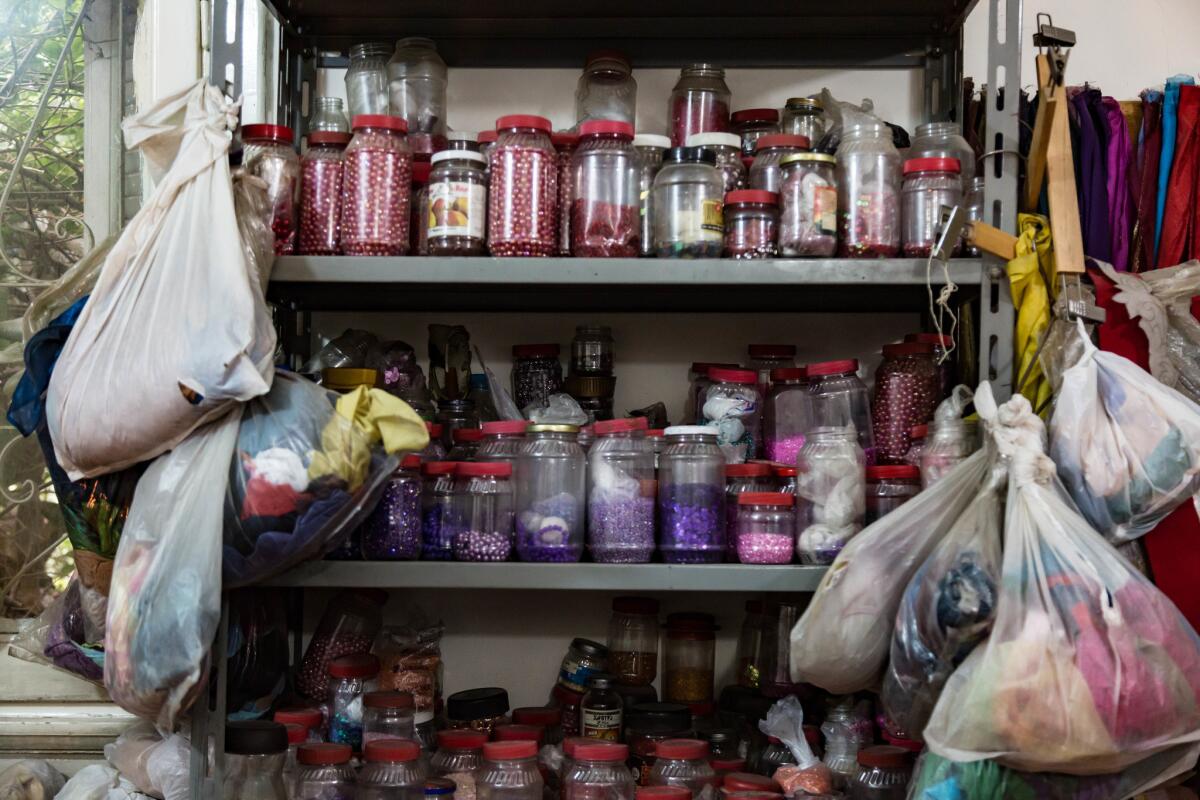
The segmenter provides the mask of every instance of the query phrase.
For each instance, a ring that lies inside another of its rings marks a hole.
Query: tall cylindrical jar
[[[661,169],[655,178],[653,190],[654,240],[655,254],[661,258],[714,258],[720,256],[723,245],[724,224],[723,217],[723,179],[715,167],[715,154],[706,148],[675,147],[665,152]]]
[[[805,369],[792,367],[773,370],[771,374],[772,384],[764,404],[764,456],[771,461],[794,465],[805,440],[805,434],[813,425],[813,406]]]
[[[456,508],[453,503],[456,463],[444,461],[427,461],[422,466],[422,558],[426,560],[453,560],[453,535],[459,524],[455,519]]]
[[[741,155],[745,158],[754,158],[757,140],[765,135],[780,133],[780,114],[778,110],[773,108],[754,108],[735,111],[731,116],[731,127],[733,132],[739,135],[741,142]]]
[[[295,800],[323,800],[328,799],[355,796],[355,772],[350,763],[352,755],[351,747],[346,744],[321,743],[301,745],[297,750],[298,772],[295,785]]]
[[[698,612],[679,612],[668,615],[664,629],[665,645],[663,684],[663,699],[667,702],[690,704],[711,702],[713,698],[715,666],[715,634],[717,627],[712,615]]]
[[[784,108],[781,126],[782,132],[791,134],[807,136],[814,145],[823,137],[825,130],[824,109],[820,99],[807,97],[794,97],[787,100]]]
[[[823,153],[794,153],[781,159],[780,221],[779,248],[784,256],[829,257],[834,255],[837,249],[837,223],[838,201],[837,182],[834,157]]]
[[[363,754],[364,762],[358,776],[358,782],[354,796],[355,800],[423,800],[425,793],[425,783],[429,771],[421,755],[421,749],[416,741],[398,738],[386,738],[371,741],[365,745]],[[327,800],[323,797],[316,800]]]
[[[420,557],[422,536],[422,511],[421,506],[422,484],[419,472],[421,462],[419,456],[413,454],[405,457],[385,487],[376,508],[362,524],[361,543],[363,557],[369,560],[413,560]]]
[[[963,204],[958,159],[942,158],[920,158],[904,161],[901,207],[903,253],[907,257],[927,258],[933,251],[941,234],[942,208],[948,209]],[[951,255],[958,245],[956,240],[951,244]]]
[[[664,152],[670,147],[670,141],[668,137],[656,134],[637,134],[632,141],[637,154],[639,207],[639,255],[645,257],[654,255],[652,191],[655,178],[662,165]]]
[[[577,441],[577,428],[571,425],[541,424],[528,427],[526,442],[516,460],[517,551],[522,561],[545,562],[575,562],[581,559],[584,543],[586,484],[586,458]]]
[[[939,399],[940,375],[933,356],[933,344],[919,342],[905,342],[883,346],[883,359],[876,371],[872,400],[872,428],[876,441],[876,464],[903,464],[910,442],[911,429],[933,418]]]
[[[484,763],[476,773],[476,800],[542,800],[544,782],[537,765],[537,743],[530,741],[487,742],[483,749]]]
[[[777,253],[778,223],[778,196],[775,192],[753,189],[744,189],[730,192],[725,196],[724,219],[725,227],[723,253],[725,257],[741,260],[774,258]]]
[[[381,42],[368,42],[351,46],[349,53],[349,63],[345,76],[345,84],[350,119],[360,115],[387,115],[389,111],[387,61],[392,51],[391,45]]]
[[[389,84],[389,114],[406,119],[408,127],[409,144],[414,153],[422,154],[426,158],[446,147],[447,102],[446,98],[447,68],[431,38],[410,37],[399,40],[387,65],[387,73]]]
[[[812,144],[807,137],[793,134],[773,134],[759,138],[753,163],[749,171],[749,187],[778,193],[781,189],[782,183],[781,161],[786,157],[807,151]]]
[[[432,169],[427,190],[428,208],[426,247],[430,256],[477,256],[486,254],[486,233],[488,182],[486,170],[486,160],[480,153],[467,150],[447,150],[433,154]]]
[[[875,442],[871,422],[871,403],[869,391],[862,379],[858,376],[859,364],[857,359],[841,360],[808,364],[806,369],[812,405],[812,428],[843,428],[852,427],[856,432],[858,442],[869,465],[875,463]]]
[[[960,176],[963,194],[968,193],[976,174],[976,156],[973,148],[962,135],[962,128],[958,123],[949,121],[938,121],[917,125],[908,153],[909,159],[924,158],[954,158],[960,162]]]
[[[557,252],[557,219],[558,175],[555,151],[550,140],[551,124],[548,119],[534,115],[509,115],[497,119],[497,141],[488,154],[490,174],[488,201],[488,241],[490,253],[495,256],[551,256]]]
[[[342,252],[348,255],[373,256],[398,256],[407,254],[410,243],[410,218],[412,157],[405,140],[406,123],[402,119],[381,115],[358,115],[352,121],[354,135],[346,148],[340,238]]]
[[[618,597],[613,600],[608,630],[609,669],[619,683],[629,686],[648,686],[652,684],[657,674],[659,627],[658,623],[659,601],[644,597]]]
[[[593,120],[621,121],[632,127],[635,123],[637,87],[629,60],[621,53],[609,50],[600,50],[588,55],[583,72],[579,79],[575,95],[575,109],[577,125]]]
[[[712,151],[716,157],[716,168],[722,175],[725,193],[747,188],[747,170],[741,156],[741,140],[736,134],[719,132],[689,134],[686,143],[687,147],[702,147]]]
[[[267,185],[267,200],[271,208],[271,228],[274,235],[274,248],[276,255],[287,255],[294,252],[296,243],[297,220],[300,200],[301,182],[300,160],[293,145],[293,131],[286,126],[263,124],[243,125],[242,134],[244,144],[242,165],[247,172],[265,181]]]
[[[511,555],[514,523],[512,475],[512,465],[506,462],[460,462],[457,467],[453,501],[455,524],[453,546],[455,559],[459,561],[507,561]]]
[[[679,147],[685,144],[688,136],[695,133],[728,131],[731,93],[725,81],[725,68],[713,64],[697,63],[683,68],[669,98],[667,117],[673,147]]]
[[[649,427],[645,417],[600,421],[595,424],[596,440],[588,452],[588,548],[593,560],[602,563],[648,563],[653,555],[655,543],[655,480],[653,447],[644,432]]]
[[[339,97],[325,97],[317,96],[315,100],[307,128],[310,135],[317,132],[327,132],[350,133],[349,119],[346,115],[343,100]],[[311,147],[312,142],[310,138],[309,143]]]
[[[569,211],[570,253],[577,257],[637,257],[640,250],[640,238],[637,155],[633,145],[633,126],[623,121],[589,120],[579,125],[580,141],[570,159],[571,193]]]
[[[301,161],[301,194],[299,212],[298,252],[303,255],[336,255],[339,251],[339,233],[344,165],[344,151],[351,138],[349,133],[325,131],[314,131],[308,135],[308,148]]]
[[[660,549],[666,563],[720,563],[724,557],[726,545],[726,531],[725,458],[717,441],[716,431],[706,426],[676,426],[665,429],[665,442],[659,461],[659,491]]]
[[[900,200],[901,158],[892,141],[892,129],[880,122],[861,124],[843,131],[837,155],[838,208],[839,218],[839,255],[847,257],[895,257],[900,249]]]
[[[798,458],[797,497],[806,503],[806,518],[797,520],[799,531],[797,550],[802,564],[831,564],[843,547],[862,528],[865,511],[866,467],[864,456],[853,427],[842,427],[820,427],[811,429]]]
[[[629,754],[629,746],[613,742],[595,742],[576,746],[571,769],[564,776],[562,790],[564,800],[635,800],[636,787],[632,775],[625,763]]]
[[[706,394],[702,412],[706,425],[718,433],[718,441],[728,463],[739,463],[758,457],[761,440],[762,399],[757,386],[757,374],[752,370],[713,368],[709,370],[709,377],[713,382]]]

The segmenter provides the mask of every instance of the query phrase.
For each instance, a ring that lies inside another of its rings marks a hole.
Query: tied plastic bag
[[[992,758],[1013,769],[1085,775],[1117,772],[1174,745],[1200,741],[1200,639],[1175,606],[1086,524],[1056,483],[1054,463],[1043,453],[1044,427],[1024,397],[1017,395],[999,409],[1015,435],[996,444],[1009,463],[1002,575],[994,625],[986,644],[975,649],[947,682],[923,735],[930,750],[955,762]],[[982,403],[979,392],[975,400],[982,416],[994,402],[989,391]]]
[[[795,765],[782,766],[774,772],[773,778],[783,789],[786,796],[827,794],[833,791],[833,779],[830,769],[814,755],[806,739],[803,727],[803,709],[797,697],[790,695],[775,703],[768,711],[764,719],[759,721],[758,726],[763,734],[777,738],[789,749],[796,761]]]
[[[109,251],[95,288],[60,356],[49,383],[46,411],[57,459],[72,480],[116,471],[172,450],[201,425],[225,414],[233,404],[266,393],[271,383],[276,338],[261,288],[266,277],[249,258],[240,238],[227,156],[238,105],[228,103],[219,90],[202,80],[124,122],[126,143],[141,150],[151,171],[162,175],[154,191]]]
[[[105,745],[104,754],[108,761],[141,792],[168,800],[188,800],[190,757],[189,740],[180,734],[173,734],[164,738],[148,724],[140,723],[126,730],[113,742]]]
[[[107,610],[107,598],[99,592],[85,588],[78,579],[73,577],[66,590],[35,620],[23,628],[10,644],[9,653],[18,658],[35,663],[50,664],[96,683],[102,682],[105,656],[102,646],[104,639],[104,621]]]
[[[18,761],[0,772],[0,800],[50,800],[58,795],[67,782],[65,776],[44,760],[27,759]]]
[[[1114,544],[1138,539],[1200,489],[1200,406],[1180,393],[1158,382],[1134,363],[1118,355],[1095,349],[1080,325],[1077,336],[1083,349],[1080,360],[1065,371],[1051,427],[1050,455],[1057,465],[1060,477],[1085,518]]]
[[[145,796],[138,793],[133,783],[124,777],[115,769],[106,765],[90,764],[81,769],[72,777],[55,797],[55,800],[132,800]]]

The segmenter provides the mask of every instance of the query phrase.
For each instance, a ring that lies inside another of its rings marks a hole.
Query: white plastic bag
[[[264,394],[270,387],[276,339],[261,287],[265,281],[241,241],[227,156],[237,111],[213,86],[201,81],[124,122],[127,145],[140,149],[152,171],[164,173],[154,191],[108,253],[95,288],[57,362],[47,392],[47,420],[58,460],[72,480],[112,472],[170,451],[198,427],[228,411],[231,403]]]
[[[70,779],[56,796],[56,800],[131,800],[139,796],[133,783],[121,776],[117,770],[107,765],[89,764],[81,769]]]
[[[163,739],[149,724],[141,723],[126,730],[113,742],[104,746],[105,756],[112,765],[141,792],[168,800],[188,800],[190,761],[189,741],[183,736],[175,733]]]
[[[758,726],[761,732],[769,737],[775,737],[787,747],[795,760],[795,765],[780,766],[772,776],[788,797],[830,794],[833,790],[833,777],[828,767],[814,755],[805,735],[803,709],[798,698],[793,695],[789,695],[775,703],[768,711],[764,719],[759,721]]]

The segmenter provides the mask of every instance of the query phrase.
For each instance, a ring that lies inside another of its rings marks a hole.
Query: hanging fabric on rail
[[[1129,267],[1130,228],[1133,216],[1130,176],[1133,165],[1133,151],[1126,120],[1121,104],[1113,97],[1101,97],[1100,107],[1107,124],[1106,171],[1107,210],[1112,264],[1117,270],[1126,271]]]
[[[1194,85],[1194,79],[1188,75],[1177,75],[1167,79],[1164,91],[1162,133],[1162,146],[1160,155],[1156,207],[1155,259],[1153,263],[1157,266],[1172,266],[1175,262],[1165,264],[1158,258],[1163,228],[1163,218],[1167,196],[1169,178],[1172,170],[1176,143],[1177,114],[1181,85]]]
[[[1162,125],[1163,93],[1153,90],[1147,90],[1141,93],[1142,105],[1142,123],[1137,144],[1136,162],[1138,179],[1135,187],[1137,214],[1133,235],[1132,260],[1132,271],[1139,272],[1151,269],[1155,266],[1154,250],[1156,237],[1156,200],[1160,158],[1163,139]]]
[[[1188,257],[1193,247],[1195,206],[1197,199],[1197,167],[1200,163],[1200,86],[1184,85],[1179,88],[1179,99],[1176,116],[1176,129],[1173,159],[1162,219],[1162,228],[1156,266],[1163,267],[1176,265]]]
[[[1111,245],[1108,220],[1108,196],[1105,171],[1105,142],[1107,122],[1098,128],[1093,106],[1099,106],[1101,96],[1099,90],[1084,87],[1068,89],[1069,117],[1074,134],[1073,142],[1077,164],[1076,174],[1077,178],[1076,188],[1080,211],[1084,254],[1105,261],[1111,261]]]

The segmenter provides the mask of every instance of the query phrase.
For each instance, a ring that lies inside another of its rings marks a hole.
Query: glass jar
[[[342,98],[338,97],[325,97],[317,96],[313,105],[313,111],[309,119],[307,127],[309,135],[309,147],[312,145],[311,134],[318,132],[335,132],[348,134],[350,130],[349,120],[346,115]]]
[[[363,744],[380,739],[415,739],[415,702],[412,693],[401,691],[382,691],[365,694],[363,698]]]
[[[525,442],[525,433],[529,423],[524,420],[502,420],[482,423],[481,430],[483,437],[475,456],[478,462],[501,462],[514,463],[518,452]]]
[[[795,544],[796,524],[793,506],[795,498],[789,494],[770,492],[743,493],[739,496],[736,535],[737,542],[736,549],[739,562],[745,564],[791,564]]]
[[[944,334],[928,333],[906,334],[904,342],[920,342],[932,345],[934,358],[939,370],[939,388],[938,395],[939,401],[949,397],[958,382],[956,365],[954,357],[947,357],[947,353],[954,348],[955,344],[952,336]]]
[[[712,701],[714,688],[713,684],[715,668],[715,633],[717,627],[711,614],[683,612],[668,615],[665,627],[665,647],[663,697],[667,702],[684,703],[703,703]]]
[[[781,740],[774,736],[767,736],[767,745],[759,757],[758,766],[759,774],[769,777],[773,775],[777,769],[783,766],[796,765],[796,760],[789,749]]]
[[[571,373],[578,375],[612,375],[614,356],[613,354],[614,344],[611,327],[603,325],[578,325],[572,343]]]
[[[728,463],[739,463],[758,457],[761,438],[762,399],[757,387],[757,374],[752,370],[712,368],[708,374],[713,383],[708,389],[702,409],[705,424],[717,432],[719,445]]]
[[[454,518],[456,509],[453,502],[456,462],[433,461],[422,464],[422,491],[422,558],[426,560],[453,560],[453,533],[459,525]]]
[[[967,422],[961,419],[935,421],[928,426],[929,434],[919,458],[919,465],[921,488],[928,488],[939,481],[975,451],[976,446],[974,434]],[[911,458],[912,453],[911,448],[905,459]]]
[[[464,428],[478,428],[480,424],[476,410],[473,402],[467,399],[460,399],[441,400],[438,404],[437,416],[443,427],[442,442],[448,448],[453,448],[455,441],[455,433]]]
[[[625,738],[630,748],[629,765],[639,786],[650,786],[650,772],[655,761],[657,746],[664,741],[692,736],[691,714],[687,706],[673,703],[645,703],[634,707],[628,712]]]
[[[447,460],[458,462],[474,461],[483,436],[482,428],[472,427],[460,427],[454,429],[452,434],[453,446],[447,455]]]
[[[675,147],[665,152],[661,168],[654,180],[652,205],[655,255],[664,258],[715,258],[720,256],[723,243],[723,179],[716,167],[715,153],[706,148]]]
[[[712,151],[716,157],[715,167],[722,174],[725,194],[740,189],[745,189],[747,185],[747,170],[741,156],[741,139],[734,133],[709,132],[692,134],[686,139],[686,147],[702,147]]]
[[[329,742],[347,744],[357,751],[361,749],[363,730],[363,712],[362,699],[364,695],[377,689],[380,661],[376,656],[367,653],[336,658],[329,663]]]
[[[781,127],[783,133],[806,136],[813,144],[818,143],[825,133],[825,125],[823,105],[819,98],[801,97],[796,97],[787,99],[783,112]]]
[[[901,236],[900,202],[901,158],[893,143],[891,128],[881,122],[858,125],[843,131],[837,155],[837,171],[839,230],[839,255],[845,257],[895,257],[900,250]]]
[[[284,780],[283,770],[288,750],[288,740],[285,726],[279,723],[260,720],[226,722],[225,733],[225,769],[221,797],[233,800],[289,800],[288,787]]]
[[[328,697],[328,679],[330,662],[343,656],[365,654],[369,652],[382,625],[382,606],[387,597],[386,593],[376,589],[356,589],[339,592],[325,609],[304,653],[296,680],[296,688],[302,695],[315,702],[325,701]]]
[[[485,230],[488,189],[485,158],[481,154],[467,150],[447,150],[433,154],[428,190],[429,212],[426,221],[426,246],[430,256],[477,256],[486,254]]]
[[[389,113],[393,116],[404,118],[408,124],[409,142],[414,152],[429,156],[445,148],[446,140],[447,101],[446,96],[447,68],[431,38],[410,37],[399,40],[387,65],[389,96]]]
[[[984,221],[984,176],[977,176],[971,180],[964,202],[967,208],[968,221],[973,222]],[[962,251],[964,255],[977,258],[980,254],[979,248],[967,243],[966,238],[967,234],[963,233],[964,239],[962,246]]]
[[[476,791],[478,800],[542,800],[544,783],[537,764],[537,743],[529,741],[487,742],[483,749],[484,762],[476,774]]]
[[[780,133],[780,115],[778,109],[768,108],[741,109],[731,115],[731,130],[740,137],[740,148],[742,157],[754,158],[757,140],[765,135]]]
[[[420,558],[422,539],[422,483],[419,470],[421,463],[419,456],[411,454],[405,457],[386,485],[376,507],[362,524],[361,545],[363,558],[370,560],[414,560]]]
[[[725,197],[725,212],[724,257],[741,260],[774,258],[777,254],[778,220],[778,195],[772,192],[751,189],[728,192]]]
[[[543,424],[529,426],[527,442],[518,455],[516,464],[517,549],[521,560],[529,562],[578,562],[582,556],[584,541],[586,486],[586,457],[576,440],[578,428],[570,425]]]
[[[830,565],[845,545],[862,528],[865,511],[865,459],[853,427],[818,427],[809,431],[798,459],[798,473],[797,496],[805,501],[807,519],[798,521],[799,532],[797,548],[802,564]]]
[[[738,499],[741,494],[751,492],[768,492],[774,489],[770,465],[758,462],[726,464],[724,472],[725,476],[727,551],[727,560],[735,563],[737,556],[737,521],[739,509]]]
[[[781,163],[784,158],[807,151],[812,144],[807,137],[791,134],[773,134],[759,138],[753,164],[749,171],[749,184],[750,188],[780,193],[782,185],[782,176]]]
[[[852,800],[904,800],[907,796],[907,787],[911,777],[910,754],[905,748],[884,745],[869,747],[859,750],[857,754],[858,770],[849,786],[848,797]]]
[[[355,797],[355,772],[350,763],[352,752],[349,744],[320,743],[301,745],[297,751],[297,760],[299,767],[295,785],[296,791],[294,800],[348,800]]]
[[[448,131],[446,135],[447,139],[446,149],[455,152],[471,152],[480,153],[480,148],[477,135],[473,133],[462,131]]]
[[[812,427],[837,428],[853,427],[868,464],[874,463],[875,455],[874,437],[871,425],[871,405],[869,392],[865,384],[858,376],[859,362],[855,359],[842,360],[809,364],[806,369],[812,405]]]
[[[910,432],[910,445],[904,459],[906,464],[913,466],[920,467],[921,461],[921,457],[925,449],[925,441],[928,434],[929,424],[921,424],[913,427]]]
[[[632,686],[647,686],[652,684],[657,674],[658,632],[658,621],[659,601],[650,598],[638,597],[618,597],[613,600],[608,632],[609,669],[619,683]]]
[[[511,478],[513,466],[506,462],[459,462],[456,468],[453,505],[455,526],[453,545],[455,561],[496,562],[510,560],[513,544],[514,502]]]
[[[782,178],[780,203],[781,213],[779,244],[781,253],[786,256],[829,257],[835,254],[837,247],[837,220],[838,202],[836,160],[833,156],[821,153],[793,153],[781,159],[780,165]]]
[[[437,731],[437,749],[430,759],[430,767],[432,775],[450,777],[457,781],[460,775],[472,775],[482,764],[482,748],[489,734],[485,731],[466,729],[450,729]]]
[[[758,386],[761,394],[765,397],[770,388],[772,372],[777,369],[796,368],[795,359],[797,349],[795,345],[785,344],[749,344],[747,350],[749,358],[748,368],[756,370],[758,374]]]
[[[298,253],[305,255],[336,255],[339,251],[338,243],[344,166],[344,150],[350,139],[350,133],[316,131],[308,135],[308,149],[301,161],[300,175],[301,191],[299,209]]]
[[[348,108],[351,119],[360,115],[387,115],[389,111],[387,61],[392,51],[389,44],[381,42],[369,42],[351,46],[349,53],[349,63],[345,78],[346,95],[348,99]]]
[[[380,115],[358,115],[352,119],[354,134],[346,149],[340,237],[341,251],[348,255],[373,256],[401,256],[408,252],[410,241],[409,229],[410,221],[412,158],[405,140],[406,123],[402,119]]]
[[[532,404],[545,405],[550,395],[561,391],[563,382],[562,369],[559,360],[560,349],[557,343],[516,345],[512,346],[513,364],[512,373],[513,399],[518,408],[522,411]]]
[[[300,159],[293,145],[293,131],[284,125],[253,124],[242,126],[243,150],[243,166],[247,173],[263,180],[267,185],[267,201],[271,209],[270,225],[274,236],[274,250],[276,255],[289,255],[295,251],[301,188]]]
[[[765,622],[763,601],[752,599],[746,601],[744,617],[738,640],[736,662],[738,685],[756,690],[760,684],[764,660],[762,650],[763,637]]]
[[[864,525],[870,525],[898,508],[921,491],[921,476],[918,468],[910,465],[890,465],[866,467],[866,496]]]
[[[581,123],[579,143],[571,156],[568,169],[570,176],[567,206],[570,254],[577,257],[637,257],[640,250],[640,239],[637,154],[633,146],[633,125],[626,122],[595,119]]]
[[[934,251],[941,234],[942,209],[961,205],[963,196],[957,159],[945,158],[918,158],[904,161],[901,208],[903,254],[907,257],[927,258]]]
[[[544,731],[543,739],[546,745],[561,745],[564,738],[561,709],[548,706],[543,707],[524,707],[513,709],[512,718],[514,724],[536,726]]]
[[[589,678],[587,690],[580,701],[581,735],[585,738],[615,742],[620,738],[624,705],[623,697],[614,690],[615,683],[611,674],[595,674]]]
[[[654,255],[652,191],[655,178],[662,165],[664,152],[670,147],[670,141],[668,137],[656,134],[636,134],[633,140],[633,145],[637,155],[639,203],[639,255],[645,257]]]
[[[645,417],[598,421],[595,426],[597,440],[589,450],[588,547],[593,560],[600,563],[649,563],[655,544],[655,485],[653,448],[644,433],[649,425]]]
[[[901,464],[908,449],[911,428],[932,418],[939,400],[940,375],[933,357],[933,345],[919,342],[907,342],[887,345],[882,348],[883,359],[876,371],[872,401],[872,429],[876,438],[876,464]]]
[[[421,749],[417,742],[408,739],[388,738],[371,741],[364,746],[364,764],[359,772],[357,790],[353,796],[355,800],[423,800],[428,769],[421,755]],[[324,795],[312,800],[326,800]]]
[[[556,131],[551,133],[551,143],[555,153],[555,164],[557,172],[557,186],[556,207],[557,221],[556,228],[557,256],[569,256],[571,244],[571,212],[574,189],[574,176],[571,166],[572,157],[579,143],[579,135],[571,131]]]
[[[603,644],[584,638],[574,638],[561,662],[557,683],[572,692],[582,693],[586,692],[590,678],[594,675],[608,672],[609,651]]]
[[[669,122],[672,147],[681,147],[692,133],[723,132],[728,130],[731,93],[725,81],[725,69],[714,64],[698,63],[683,68],[669,98],[667,117]]]
[[[634,126],[636,113],[637,84],[632,75],[630,62],[622,53],[605,50],[589,54],[582,74],[579,79],[575,95],[575,112],[577,125],[594,120],[620,121],[630,126]]]
[[[548,119],[534,115],[509,115],[497,119],[497,141],[489,152],[488,243],[492,256],[552,256],[558,251],[557,228],[559,178],[555,151],[550,139],[551,124]]]
[[[961,190],[963,194],[968,193],[976,175],[976,156],[973,148],[962,135],[962,129],[958,123],[947,121],[923,123],[917,126],[908,153],[909,159],[930,158],[951,158],[959,161]]]
[[[489,737],[498,725],[506,724],[510,706],[507,692],[503,688],[487,687],[456,692],[448,697],[446,703],[447,725],[453,729],[467,729],[485,732]]]
[[[770,373],[771,383],[764,405],[763,433],[765,458],[778,463],[794,465],[805,440],[805,432],[813,426],[813,405],[804,368],[786,367],[773,369]]]
[[[791,681],[791,633],[804,609],[799,603],[787,601],[770,601],[764,605],[764,624],[762,644],[763,662],[760,690],[764,697],[773,698],[805,693],[807,688]]]
[[[666,563],[721,563],[726,547],[725,460],[713,429],[705,426],[675,426],[665,429],[665,443],[660,459],[658,504],[660,524],[660,550]]]
[[[487,129],[479,132],[477,136],[479,151],[488,161],[488,165],[486,169],[490,176],[491,165],[490,154],[498,138],[498,132],[494,129]]]
[[[629,746],[613,742],[594,742],[575,746],[572,769],[564,774],[563,785],[563,800],[634,800],[636,786],[629,770],[625,765],[629,752]]]
[[[289,744],[292,744],[290,736],[292,725],[301,727],[305,732],[304,742],[323,742],[321,731],[324,723],[321,712],[318,708],[303,707],[276,709],[272,717],[273,721],[288,726],[289,736]]]
[[[661,785],[678,786],[690,789],[694,797],[701,797],[701,792],[708,788],[715,789],[716,776],[708,761],[708,746],[706,742],[695,739],[670,739],[658,743],[656,750],[656,758],[649,777],[649,785]]]

